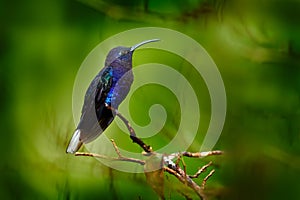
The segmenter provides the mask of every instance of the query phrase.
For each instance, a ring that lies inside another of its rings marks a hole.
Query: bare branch
[[[214,168],[213,170],[211,170],[209,174],[203,179],[201,186],[202,189],[204,189],[207,181],[213,174],[215,172]]]
[[[146,145],[141,139],[137,137],[135,132],[134,130],[127,119],[120,113],[119,114],[118,110],[108,105],[106,105],[106,107],[113,111],[115,115],[117,115],[123,122],[126,126],[130,134],[130,138],[132,139],[133,143],[137,143],[144,151],[151,154],[153,151],[151,146],[150,145]]]
[[[181,161],[183,166],[184,175],[187,176],[186,171],[186,165],[184,161],[183,157],[181,157]]]
[[[145,165],[145,161],[143,160],[135,159],[135,158],[119,157],[110,157],[98,154],[85,152],[77,152],[76,151],[75,156],[81,156],[92,157],[105,159],[113,161],[123,161],[137,163],[141,165]]]
[[[205,171],[206,171],[207,168],[212,165],[212,164],[211,160],[210,162],[202,167],[193,175],[189,175],[190,178],[198,178],[199,175]]]
[[[187,184],[187,178],[186,169],[186,165],[182,156],[179,154],[175,164],[176,164],[176,167],[177,171],[181,171],[182,176],[185,178],[185,184]],[[183,170],[180,168],[179,163],[181,161],[183,168]]]
[[[205,195],[203,190],[200,186],[187,176],[183,176],[182,172],[183,172],[181,168],[179,168],[179,172],[168,167],[164,167],[163,169],[170,174],[174,175],[178,180],[184,184],[186,184],[194,190],[200,198],[204,200],[206,199],[206,195]]]
[[[123,157],[120,152],[114,140],[112,138],[111,141],[116,152],[120,159],[121,158]]]
[[[177,157],[175,164],[176,167],[179,167],[179,164],[181,160],[181,154],[178,154]]]
[[[212,176],[215,170],[211,170],[209,174],[203,179],[201,186],[199,186],[195,181],[194,183],[193,178],[198,178],[200,174],[207,170],[208,167],[212,165],[212,161],[202,167],[193,175],[187,175],[186,170],[187,170],[187,166],[182,157],[203,158],[209,156],[216,155],[220,155],[224,153],[219,150],[193,153],[191,152],[178,152],[166,155],[162,155],[152,150],[151,146],[145,144],[141,139],[137,137],[135,132],[133,128],[125,117],[118,112],[118,110],[108,105],[106,105],[113,113],[121,119],[126,126],[130,134],[130,138],[132,139],[133,143],[137,143],[144,151],[142,154],[146,156],[157,154],[162,156],[161,163],[161,169],[173,175],[181,182],[189,187],[195,191],[198,196],[202,199],[207,199],[206,194],[205,196],[204,190],[207,180]],[[77,152],[76,151],[75,156],[86,156],[100,158],[109,160],[114,161],[123,161],[137,163],[141,165],[145,165],[146,161],[138,159],[125,157],[122,155],[118,147],[113,139],[111,139],[112,144],[116,153],[118,157],[110,157],[103,155],[93,153]],[[180,160],[182,162],[183,170],[180,166]],[[176,159],[176,162],[172,161]]]
[[[90,157],[101,158],[109,160],[115,159],[104,155],[102,155],[93,153],[85,152],[77,152],[76,151],[75,156],[83,156]]]
[[[201,158],[210,156],[215,155],[222,155],[223,153],[223,151],[218,150],[214,150],[214,151],[198,152],[194,153],[190,152],[182,152],[181,155],[183,156],[197,158]]]
[[[75,156],[82,156],[91,157],[100,158],[113,161],[123,161],[137,163],[141,165],[145,165],[146,162],[143,160],[132,158],[130,158],[122,156],[114,140],[111,140],[113,146],[118,156],[119,157],[109,157],[104,155],[92,153],[82,152],[77,152],[76,151]]]

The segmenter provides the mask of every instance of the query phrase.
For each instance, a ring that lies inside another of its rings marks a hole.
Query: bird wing
[[[102,70],[99,73],[93,80],[90,85],[85,95],[84,103],[81,114],[81,118],[77,128],[82,131],[80,138],[81,142],[87,143],[93,140],[101,134],[107,127],[112,121],[114,117],[113,116],[112,111],[108,109],[105,105],[105,100],[112,86],[112,67],[107,67]]]

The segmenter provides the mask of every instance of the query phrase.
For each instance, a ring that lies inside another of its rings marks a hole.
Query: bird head
[[[108,54],[106,58],[105,65],[106,66],[108,66],[114,62],[118,62],[124,66],[129,66],[131,69],[132,57],[134,50],[141,46],[148,43],[153,42],[159,41],[159,39],[150,39],[152,40],[147,40],[137,44],[131,47],[126,47],[120,46],[112,49]]]

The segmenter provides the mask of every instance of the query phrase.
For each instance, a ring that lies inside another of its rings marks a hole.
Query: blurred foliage
[[[296,0],[281,1],[277,0],[260,1],[215,0],[161,1],[157,0],[129,1],[81,0],[77,1],[39,0],[19,1],[0,0],[0,80],[1,142],[0,149],[2,153],[0,168],[1,172],[0,191],[0,199],[100,199],[155,199],[158,195],[147,185],[144,174],[128,174],[110,169],[93,159],[66,155],[65,148],[75,126],[72,117],[72,89],[76,73],[85,57],[97,44],[113,34],[132,28],[148,26],[158,26],[175,29],[192,37],[205,47],[216,63],[222,75],[227,93],[228,109],[225,127],[216,148],[224,150],[228,153],[215,161],[218,167],[215,174],[208,182],[208,191],[220,190],[215,198],[222,199],[299,199],[300,157],[300,24],[300,2]],[[206,87],[201,83],[197,84],[199,77],[183,68],[182,72],[189,78],[194,87],[201,89]],[[210,111],[208,107],[201,110],[205,124],[200,126],[199,132],[206,132]],[[190,160],[191,173],[207,161]],[[209,96],[198,96],[202,107],[209,104]],[[181,200],[183,197],[170,191],[168,197]],[[172,185],[176,182],[169,174],[165,185]],[[195,141],[190,150],[199,148],[199,142]],[[169,137],[161,136],[160,141],[162,146]],[[173,66],[179,69],[181,64],[173,62]],[[172,132],[173,127],[166,127],[166,132]],[[121,146],[126,146],[127,139],[123,139]],[[170,61],[166,52],[164,62]],[[149,138],[147,142],[153,144]]]

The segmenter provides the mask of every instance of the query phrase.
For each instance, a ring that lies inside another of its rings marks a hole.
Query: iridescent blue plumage
[[[114,109],[118,109],[119,105],[126,97],[133,81],[132,64],[132,55],[135,49],[144,44],[151,42],[158,41],[156,38],[152,40],[148,40],[131,47],[117,47],[111,50],[108,55],[105,62],[105,66],[93,80],[87,90],[84,101],[80,121],[71,139],[67,149],[67,153],[75,153],[80,148],[82,144],[90,142],[96,138],[110,125],[114,118],[114,115],[109,107],[113,107]]]

